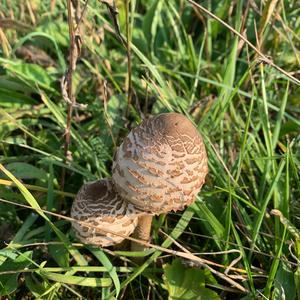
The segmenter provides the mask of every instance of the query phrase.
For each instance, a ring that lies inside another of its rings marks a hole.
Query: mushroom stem
[[[138,223],[134,231],[133,236],[134,238],[147,242],[149,242],[151,229],[152,220],[153,216],[151,215],[145,215],[143,216],[139,216],[138,219]],[[134,251],[144,251],[147,247],[139,243],[133,242],[131,242],[131,250]]]

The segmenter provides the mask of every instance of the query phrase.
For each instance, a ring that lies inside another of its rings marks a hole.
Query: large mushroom
[[[78,239],[84,243],[104,247],[115,245],[121,242],[133,232],[138,222],[138,217],[141,213],[132,204],[125,201],[115,192],[111,179],[104,179],[87,183],[81,187],[73,203],[71,211],[71,217],[78,221],[93,225],[89,227],[83,225],[79,222],[73,221],[72,225]]]
[[[206,151],[201,136],[196,128],[185,116],[175,113],[166,113],[144,120],[141,124],[131,131],[117,150],[113,164],[112,177],[114,185],[119,195],[127,201],[143,211],[149,213],[149,215],[139,217],[139,222],[134,234],[136,238],[146,241],[148,241],[151,227],[152,215],[156,215],[172,211],[183,210],[185,206],[189,205],[194,202],[205,180],[205,177],[208,171]],[[140,250],[144,249],[134,242],[132,250]]]

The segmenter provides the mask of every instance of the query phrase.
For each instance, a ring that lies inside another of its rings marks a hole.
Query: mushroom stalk
[[[136,240],[137,239],[141,240],[145,242],[149,242],[150,238],[151,227],[153,215],[145,215],[143,216],[139,216],[138,219],[138,223],[134,231],[133,236]],[[139,243],[131,241],[131,250],[134,251],[143,251],[148,248],[147,247]]]

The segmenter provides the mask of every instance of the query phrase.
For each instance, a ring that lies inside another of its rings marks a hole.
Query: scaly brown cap
[[[114,191],[111,179],[103,179],[97,181],[86,183],[79,191],[73,203],[71,211],[71,217],[77,220],[86,222],[94,226],[112,231],[127,237],[133,232],[136,226],[140,212],[131,204],[125,201]],[[76,222],[72,222],[72,225],[78,239],[84,243],[105,247],[117,244],[125,240],[122,237],[108,233],[98,231],[93,227],[84,226]]]
[[[113,181],[117,191],[123,198],[133,204],[138,208],[149,213],[158,214],[165,212],[180,210],[194,202],[205,180],[205,177],[208,171],[206,151],[201,137],[199,133],[192,123],[183,115],[175,113],[165,113],[148,119],[144,121],[137,127],[131,131],[117,150],[113,164]]]

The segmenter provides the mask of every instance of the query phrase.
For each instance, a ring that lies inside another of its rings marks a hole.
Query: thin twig
[[[67,72],[65,76],[63,77],[61,86],[62,92],[63,97],[66,102],[68,106],[67,114],[67,118],[65,131],[65,135],[64,154],[66,164],[71,158],[71,153],[69,153],[69,149],[71,140],[71,126],[72,116],[73,110],[76,105],[76,99],[74,95],[72,86],[73,80],[73,73],[76,69],[76,65],[81,49],[81,39],[80,35],[79,24],[82,18],[79,14],[79,1],[77,2],[77,6],[75,9],[72,0],[67,0],[68,22],[70,43],[69,52],[69,64]],[[61,177],[61,189],[64,190],[65,181],[66,169],[63,167]],[[75,19],[76,21],[76,28],[74,28],[73,16],[76,9]]]
[[[224,265],[213,262],[206,259],[200,258],[202,261],[202,265],[204,264],[208,264],[211,265],[229,270],[236,271],[242,273],[246,273],[246,271],[242,269],[233,267],[233,266],[232,262],[229,266],[224,266]],[[166,236],[169,239],[184,252],[187,253],[192,254],[191,252],[179,243],[169,235],[160,229],[159,228],[159,232]],[[217,252],[205,253],[201,253],[201,255],[212,255],[228,253],[239,253],[240,255],[240,251],[236,249],[232,249],[230,250]],[[200,266],[201,264],[201,263],[200,263],[198,262]],[[240,257],[241,256],[237,257],[240,258]],[[228,274],[226,273],[225,273],[226,275]]]
[[[67,158],[70,144],[71,136],[70,132],[72,116],[73,109],[73,105],[75,101],[75,98],[73,94],[72,87],[73,70],[74,60],[75,37],[74,32],[73,20],[72,16],[72,12],[73,6],[72,8],[71,0],[67,0],[68,21],[69,31],[70,44],[69,53],[69,66],[67,72],[66,77],[62,79],[66,85],[62,86],[66,89],[63,91],[63,97],[68,99],[67,103],[68,107],[67,115],[67,119],[65,131],[65,136],[64,153],[65,159],[67,162]],[[61,189],[64,190],[65,181],[66,169],[63,167],[61,177]]]
[[[281,68],[272,61],[268,56],[263,53],[258,49],[246,38],[236,30],[221,19],[199,4],[192,0],[187,0],[189,3],[198,8],[214,19],[218,21],[241,39],[250,47],[260,56],[260,61],[265,63],[271,66],[281,73],[283,74],[296,84],[300,85],[300,80],[299,80],[283,69]]]

